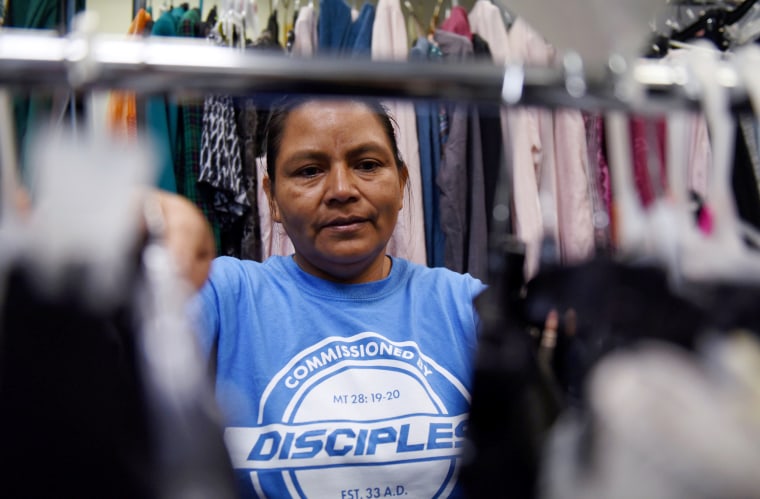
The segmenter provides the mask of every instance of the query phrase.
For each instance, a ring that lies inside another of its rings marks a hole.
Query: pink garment
[[[588,156],[585,127],[581,113],[575,110],[552,111],[519,108],[509,110],[509,127],[512,139],[513,197],[516,235],[526,244],[526,278],[530,279],[538,270],[540,245],[544,235],[554,235],[558,241],[562,260],[566,262],[578,262],[591,256],[594,250],[593,208],[589,191]],[[543,66],[550,64],[556,55],[554,49],[519,16],[509,30],[509,48],[506,62]]]
[[[291,53],[296,56],[309,57],[315,54],[317,47],[317,16],[312,5],[307,5],[300,8],[294,27],[295,39]]]
[[[262,261],[273,255],[287,256],[294,253],[294,248],[290,239],[281,223],[275,222],[272,219],[267,196],[263,187],[263,179],[267,176],[266,163],[266,157],[262,156],[256,159],[257,191],[257,197],[262,245]]]
[[[507,58],[509,46],[509,36],[503,20],[501,12],[498,6],[488,0],[478,0],[475,4],[468,15],[469,25],[472,32],[478,34],[488,43],[491,53],[493,61],[499,66],[503,66]]]
[[[469,40],[473,39],[468,18],[467,12],[462,6],[453,6],[449,15],[442,23],[440,29],[458,34],[465,37]]]
[[[612,191],[609,166],[605,152],[604,129],[604,119],[600,116],[594,122],[595,133],[598,141],[595,155],[599,174],[598,181],[606,210],[611,220]]]
[[[591,198],[593,231],[594,235],[594,244],[597,249],[610,249],[612,244],[612,232],[611,179],[605,151],[604,120],[600,112],[581,112],[586,130],[586,142],[588,159],[589,193]]]
[[[388,253],[426,266],[425,228],[419,150],[415,112],[412,103],[392,101],[384,103],[398,124],[397,137],[399,149],[408,169],[409,178],[404,200],[404,207],[399,213],[398,222],[388,246]],[[405,61],[408,57],[406,22],[398,0],[378,0],[373,26],[371,54],[373,60],[388,60]]]
[[[510,132],[512,155],[513,186],[512,190],[514,209],[514,233],[526,244],[525,278],[530,279],[537,273],[539,266],[540,246],[543,236],[543,226],[541,205],[539,197],[539,175],[541,156],[543,152],[539,121],[539,110],[518,107],[508,110],[508,128]],[[531,62],[531,47],[541,46],[545,48],[545,43],[537,37],[535,32],[519,17],[509,31],[509,47],[506,63],[522,64]]]
[[[714,223],[714,219],[712,211],[708,205],[704,204],[699,212],[698,219],[698,227],[702,233],[709,236],[713,233]]]
[[[589,179],[588,154],[585,127],[581,113],[575,110],[556,110],[554,116],[557,185],[559,186],[557,194],[557,206],[560,248],[563,262],[570,263],[578,263],[591,257],[595,248],[594,240],[593,207],[589,189],[593,184]]]
[[[663,119],[656,119],[633,116],[630,120],[630,124],[635,181],[640,200],[643,206],[649,206],[656,198],[658,194],[667,191],[667,173],[665,165],[665,123]]]

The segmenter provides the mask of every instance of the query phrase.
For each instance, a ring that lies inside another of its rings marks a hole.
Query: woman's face
[[[294,245],[298,264],[308,272],[327,279],[348,282],[364,282],[384,277],[385,247],[393,232],[402,203],[405,181],[396,164],[391,144],[378,117],[368,107],[356,102],[315,102],[304,104],[294,109],[286,119],[278,157],[275,162],[276,173],[273,192],[265,185],[274,219],[283,224]]]

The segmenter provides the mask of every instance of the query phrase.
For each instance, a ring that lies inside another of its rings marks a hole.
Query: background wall
[[[98,13],[99,17],[99,32],[105,33],[126,34],[133,17],[133,0],[86,0],[86,6],[88,11],[94,11]]]

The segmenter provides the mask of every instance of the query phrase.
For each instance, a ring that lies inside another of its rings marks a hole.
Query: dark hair
[[[265,142],[265,147],[267,166],[267,172],[270,182],[270,189],[274,190],[276,160],[279,154],[286,121],[292,111],[305,104],[322,100],[315,97],[286,97],[272,109],[268,121]],[[376,100],[366,99],[351,99],[350,101],[364,105],[377,117],[382,125],[385,134],[390,143],[395,162],[399,171],[405,170],[406,166],[399,151],[395,130],[398,126],[386,107]]]

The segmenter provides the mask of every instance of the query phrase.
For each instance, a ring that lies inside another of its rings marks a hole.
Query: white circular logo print
[[[422,353],[414,342],[393,342],[376,333],[366,332],[347,338],[337,337],[329,338],[300,353],[275,375],[261,397],[257,428],[229,428],[224,432],[236,470],[250,470],[252,485],[259,495],[271,490],[293,497],[332,497],[344,499],[373,499],[379,497],[447,497],[454,487],[458,460],[464,440],[470,394],[458,379]]]

